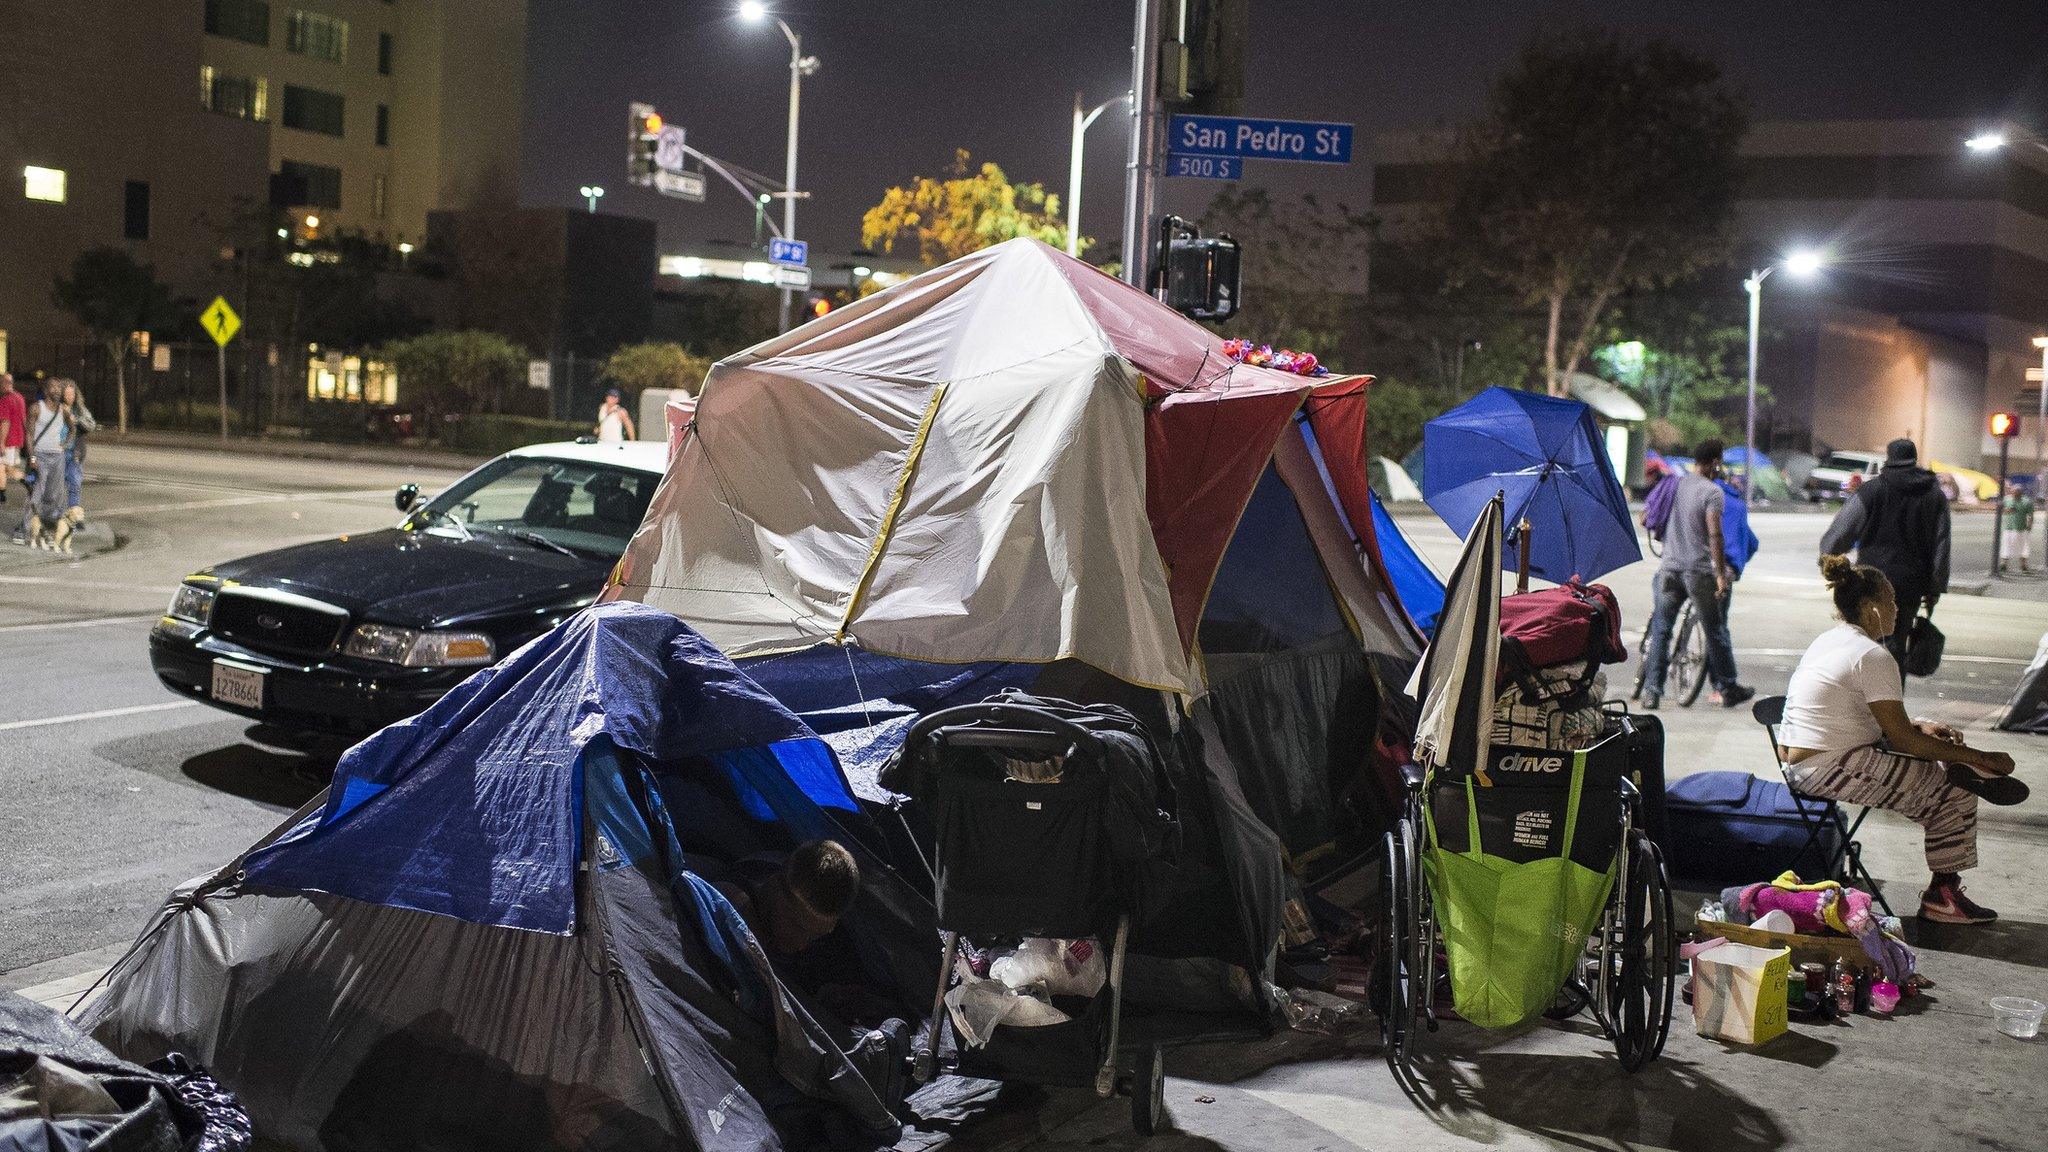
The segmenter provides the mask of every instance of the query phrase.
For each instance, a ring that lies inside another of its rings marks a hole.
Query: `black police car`
[[[416,485],[399,488],[396,502],[407,517],[393,528],[291,547],[215,565],[185,579],[149,638],[152,667],[169,688],[219,708],[289,728],[357,734],[418,713],[460,681],[594,601],[640,521],[661,477],[667,449],[659,442],[549,444],[523,448],[492,460],[422,505]]]

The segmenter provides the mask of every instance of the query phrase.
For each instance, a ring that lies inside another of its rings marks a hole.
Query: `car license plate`
[[[216,660],[212,665],[211,694],[214,701],[259,711],[263,706],[265,672],[261,669]]]

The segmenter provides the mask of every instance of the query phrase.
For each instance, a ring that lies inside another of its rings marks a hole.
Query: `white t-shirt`
[[[1902,700],[1900,670],[1892,654],[1857,627],[1844,622],[1815,639],[1796,666],[1787,688],[1783,722],[1776,733],[1781,746],[1839,752],[1876,743],[1883,733],[1868,705],[1873,702]]]
[[[623,408],[613,408],[601,412],[598,434],[599,443],[624,442]]]

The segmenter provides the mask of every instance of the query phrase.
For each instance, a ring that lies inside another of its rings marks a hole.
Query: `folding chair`
[[[1838,832],[1838,841],[1826,864],[1824,877],[1853,885],[1860,881],[1887,915],[1894,915],[1879,886],[1861,859],[1861,846],[1855,837],[1871,810],[1867,807],[1859,808],[1854,819],[1850,820],[1837,800],[1803,794],[1796,786],[1780,751],[1776,733],[1783,718],[1786,697],[1780,695],[1757,699],[1752,708],[1752,716],[1765,728],[1776,764],[1798,812],[1808,831],[1808,836],[1796,859],[1803,859],[1818,848],[1821,835],[1831,824]]]

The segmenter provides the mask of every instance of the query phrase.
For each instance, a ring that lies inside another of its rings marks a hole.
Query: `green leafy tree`
[[[626,400],[629,405],[635,402],[640,392],[650,388],[679,389],[692,395],[696,394],[713,362],[708,358],[694,354],[680,344],[664,340],[621,346],[606,360],[603,376],[626,393]]]
[[[74,316],[106,349],[114,367],[117,393],[117,428],[125,434],[129,415],[124,368],[132,333],[147,332],[172,324],[177,316],[170,289],[156,278],[154,266],[137,262],[126,249],[116,247],[97,247],[80,252],[67,272],[54,277],[52,303]]]
[[[494,414],[504,411],[506,398],[525,383],[528,356],[525,350],[494,333],[472,330],[428,332],[390,343],[377,356],[396,371],[399,392],[424,412],[427,427],[439,431],[441,415],[452,412]]]
[[[1712,61],[1664,41],[1631,44],[1609,30],[1583,29],[1541,36],[1530,44],[1492,88],[1485,117],[1460,135],[1453,158],[1446,234],[1461,243],[1466,274],[1494,279],[1544,314],[1543,379],[1550,394],[1562,395],[1565,381],[1591,348],[1618,296],[1672,283],[1722,260],[1741,174],[1739,150],[1748,115]]]
[[[986,161],[975,167],[967,150],[959,149],[944,180],[919,175],[907,186],[888,187],[881,200],[864,214],[862,224],[863,245],[892,253],[899,242],[915,242],[921,262],[930,267],[1017,237],[1031,237],[1062,249],[1068,240],[1059,197],[1036,183],[1013,183],[998,165]],[[1083,238],[1081,250],[1093,242]]]

